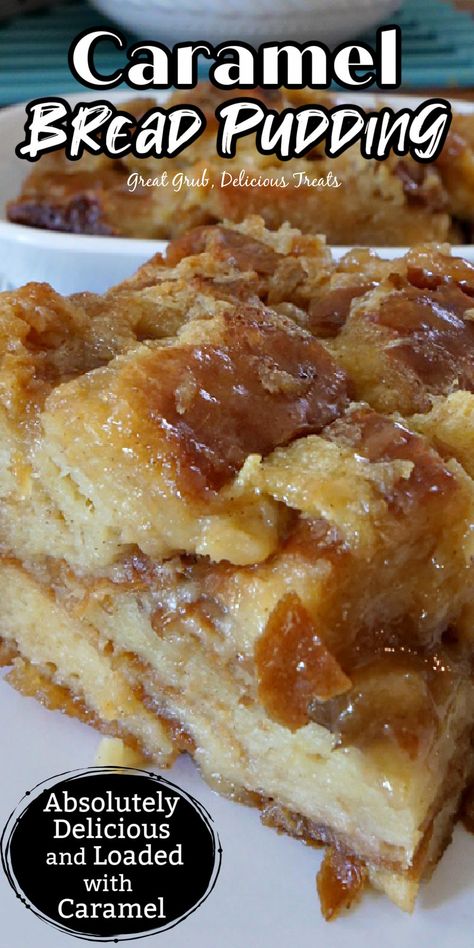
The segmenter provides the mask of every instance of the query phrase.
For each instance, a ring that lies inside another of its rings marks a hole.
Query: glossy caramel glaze
[[[174,450],[181,489],[191,493],[220,489],[241,466],[250,453],[266,455],[278,445],[284,445],[301,436],[320,431],[343,411],[348,402],[346,377],[329,355],[315,339],[299,330],[291,323],[280,324],[243,309],[226,315],[222,342],[217,345],[184,346],[159,350],[141,363],[138,371],[133,361],[124,376],[128,390],[134,390],[138,408],[168,439],[172,454]]]
[[[436,290],[439,286],[448,285],[455,285],[469,297],[474,297],[474,266],[466,260],[439,252],[433,248],[426,250],[420,249],[410,250],[406,257],[407,269],[407,279],[410,284],[420,289]]]
[[[388,295],[382,299],[375,313],[371,313],[368,318],[392,331],[395,337],[392,345],[384,347],[386,355],[403,366],[408,366],[432,393],[447,393],[454,381],[459,388],[474,391],[474,324],[465,314],[473,308],[473,300],[456,285],[442,282],[433,290],[408,287]],[[419,273],[412,271],[412,279],[420,280]]]
[[[322,913],[326,921],[334,920],[344,909],[348,909],[361,895],[368,881],[367,869],[361,861],[354,856],[341,852],[334,848],[329,847],[326,852],[317,877],[317,889],[320,901]]]
[[[344,325],[349,315],[353,301],[364,295],[377,284],[367,281],[353,284],[346,286],[330,287],[316,295],[309,305],[309,317],[308,328],[317,336],[324,339],[335,337]]]
[[[255,653],[259,697],[271,718],[293,730],[309,722],[308,707],[315,696],[324,701],[348,690],[351,683],[334,658],[318,637],[314,623],[297,595],[289,594],[282,598],[268,620],[264,633],[257,642]]]
[[[353,612],[353,592],[346,590],[344,578],[346,568],[351,570],[351,553],[337,531],[322,520],[300,520],[292,524],[283,549],[313,564],[320,558],[333,564],[338,580],[327,604],[318,629],[297,597],[284,596],[271,615],[255,651],[260,698],[271,718],[293,729],[312,720],[330,730],[338,743],[365,746],[381,739],[394,740],[412,759],[426,751],[437,734],[447,707],[459,684],[469,680],[469,663],[464,660],[454,639],[445,645],[440,629],[424,631],[418,616],[401,615],[384,623],[375,617],[372,625],[364,626],[363,619]],[[357,409],[342,416],[325,429],[322,437],[355,450],[357,455],[371,463],[406,461],[412,466],[399,477],[380,488],[395,523],[424,512],[426,517],[457,490],[456,478],[426,440],[393,421],[368,409]]]
[[[364,747],[382,739],[392,740],[413,759],[427,751],[441,726],[444,714],[459,682],[469,680],[469,664],[455,657],[454,653],[443,647],[416,650],[393,639],[396,644],[387,644],[386,631],[379,630],[379,643],[375,632],[364,640],[342,662],[350,671],[352,686],[345,694],[324,702],[313,699],[309,709],[310,718],[330,731],[336,738],[337,744]]]

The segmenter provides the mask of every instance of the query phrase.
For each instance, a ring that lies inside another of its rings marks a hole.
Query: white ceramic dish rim
[[[315,7],[314,0],[308,0],[305,6],[280,7],[280,4],[268,3],[268,8],[260,12],[253,7],[251,14],[252,20],[268,21],[269,12],[273,17],[284,18],[307,15],[316,13],[327,16],[339,15],[347,11],[348,7],[352,5],[348,0],[339,0],[338,4],[332,0],[331,8]],[[223,7],[222,0],[218,1],[203,12],[203,6],[195,7],[179,4],[179,13],[183,16],[195,17],[202,20],[203,14],[218,13],[220,19],[227,19],[231,21],[235,21],[236,14],[240,13],[241,3],[235,2],[230,9]],[[131,7],[148,9],[152,5],[155,9],[154,13],[169,12],[176,12],[176,0],[162,0],[158,3],[150,4],[148,0],[127,0]],[[384,0],[382,7],[388,9],[402,5],[403,0]],[[362,12],[366,12],[375,6],[373,0],[366,0],[362,5]],[[100,4],[93,3],[93,5],[100,9]],[[383,9],[380,16],[384,16]]]
[[[0,210],[0,237],[7,238],[28,245],[37,245],[54,250],[60,248],[62,252],[69,251],[75,253],[83,251],[88,252],[135,256],[142,258],[144,254],[152,255],[164,247],[166,242],[158,240],[73,234],[62,232],[50,231],[9,222],[5,217],[5,205]],[[336,92],[337,100],[344,102],[372,106],[381,101],[396,108],[411,106],[415,107],[423,100],[420,96],[402,95],[385,95],[377,93],[354,94]],[[3,109],[0,115],[0,130],[6,118],[17,119],[22,128],[26,102]],[[77,94],[60,96],[73,105],[81,101],[92,101],[98,97],[98,93],[82,92]],[[455,110],[467,114],[474,113],[474,103],[461,100],[452,99],[447,96]],[[138,94],[132,90],[109,92],[107,97],[112,102],[122,102]],[[474,245],[460,245],[453,250],[464,255],[472,255]],[[170,94],[165,92],[152,93],[158,104],[163,104]],[[394,256],[401,248],[380,248],[380,254]],[[25,160],[25,178],[31,166]],[[148,98],[151,92],[137,93]],[[15,156],[11,159],[18,163],[20,159]],[[17,194],[10,194],[12,199]],[[13,142],[12,150],[17,143]]]
[[[102,237],[87,235],[66,234],[62,232],[53,232],[47,231],[47,246],[53,251],[69,252],[74,254],[81,251],[88,253],[114,255],[128,257],[135,250],[137,256],[143,257],[147,252],[150,257],[159,252],[164,252],[168,245],[168,240],[144,240],[128,238]],[[34,228],[26,227],[22,225],[13,224],[7,226],[17,230],[17,240],[26,247],[35,244],[34,236],[38,231]],[[407,252],[407,246],[396,247],[371,247],[370,249],[382,257],[389,259],[400,256]],[[456,256],[464,256],[474,262],[474,244],[468,245],[451,245],[452,253]],[[341,245],[329,247],[337,259],[352,250],[355,244],[345,246]],[[2,233],[2,222],[0,222],[0,236]]]

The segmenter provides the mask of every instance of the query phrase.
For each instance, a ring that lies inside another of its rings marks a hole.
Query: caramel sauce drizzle
[[[258,693],[261,701],[272,719],[293,730],[309,722],[309,706],[315,695],[323,702],[348,690],[351,685],[350,680],[317,635],[317,631],[309,614],[296,594],[290,593],[282,598],[270,616],[263,634],[256,643],[255,658],[258,677]]]
[[[368,872],[363,862],[354,856],[339,851],[330,846],[326,851],[316,881],[322,914],[326,921],[330,921],[338,917],[344,909],[349,909],[361,895],[368,881]]]

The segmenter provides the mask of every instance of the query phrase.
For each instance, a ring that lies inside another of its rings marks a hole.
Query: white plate
[[[161,241],[81,235],[48,231],[8,222],[5,216],[5,203],[18,195],[23,180],[30,171],[30,163],[15,156],[15,146],[24,138],[25,103],[0,111],[0,279],[4,287],[16,287],[32,280],[47,281],[63,294],[86,290],[101,292],[130,275],[144,262],[166,245]],[[376,103],[377,95],[337,94],[338,100],[359,103],[369,107]],[[384,102],[400,108],[409,104],[416,106],[422,100],[409,96],[381,96]],[[72,96],[63,96],[72,103],[97,99],[98,93],[85,92]],[[124,92],[109,92],[107,98],[114,102],[124,101],[137,94],[131,90]],[[474,112],[474,103],[453,100],[453,107],[460,112]],[[455,249],[459,253],[474,261],[474,245]],[[393,248],[384,248],[379,252],[386,257],[396,256],[399,251]],[[155,97],[160,104],[166,101],[167,93],[157,93]]]
[[[188,758],[182,758],[165,776],[197,797],[211,813],[223,846],[222,868],[214,890],[202,907],[171,932],[129,943],[158,948],[338,948],[396,948],[472,948],[474,940],[474,837],[457,828],[454,843],[448,848],[430,883],[424,887],[413,916],[405,915],[381,895],[369,893],[355,910],[330,925],[322,921],[315,892],[315,876],[322,854],[259,824],[258,812],[223,799],[208,788]],[[41,781],[63,771],[92,765],[99,738],[91,729],[16,694],[6,683],[0,680],[0,758],[3,764],[0,800],[0,830],[24,793]],[[15,897],[0,869],[0,948],[72,948],[74,942],[28,912]]]

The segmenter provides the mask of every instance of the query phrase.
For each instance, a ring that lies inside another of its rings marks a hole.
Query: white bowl
[[[30,171],[30,163],[15,157],[15,146],[24,138],[25,104],[0,110],[0,288],[14,288],[32,280],[49,282],[59,291],[66,294],[86,290],[101,292],[130,275],[144,262],[167,245],[165,241],[115,237],[79,235],[50,231],[12,223],[6,220],[6,203],[18,195],[23,180]],[[378,95],[364,94],[358,97],[349,93],[338,93],[338,100],[363,104],[368,108],[376,106]],[[420,103],[420,98],[404,96],[384,96],[383,101],[394,108],[415,107]],[[96,99],[98,94],[85,92],[63,97],[74,105],[78,102]],[[474,245],[453,248],[455,253],[474,262]],[[397,256],[404,252],[403,248],[378,248],[378,253],[385,258]],[[469,113],[474,112],[474,104],[464,101],[452,102],[457,111]],[[108,93],[107,98],[116,103],[131,97],[129,91]],[[157,104],[166,101],[166,93],[156,93]],[[344,253],[344,248],[338,247],[333,250],[337,258]]]
[[[226,41],[239,40],[254,44],[278,40],[320,41],[333,45],[344,40],[356,37],[388,17],[401,5],[401,0],[256,0],[183,0],[183,4],[177,0],[90,0],[95,7],[127,29],[139,34],[141,39],[158,40],[170,45],[189,40],[205,40],[215,44]]]

